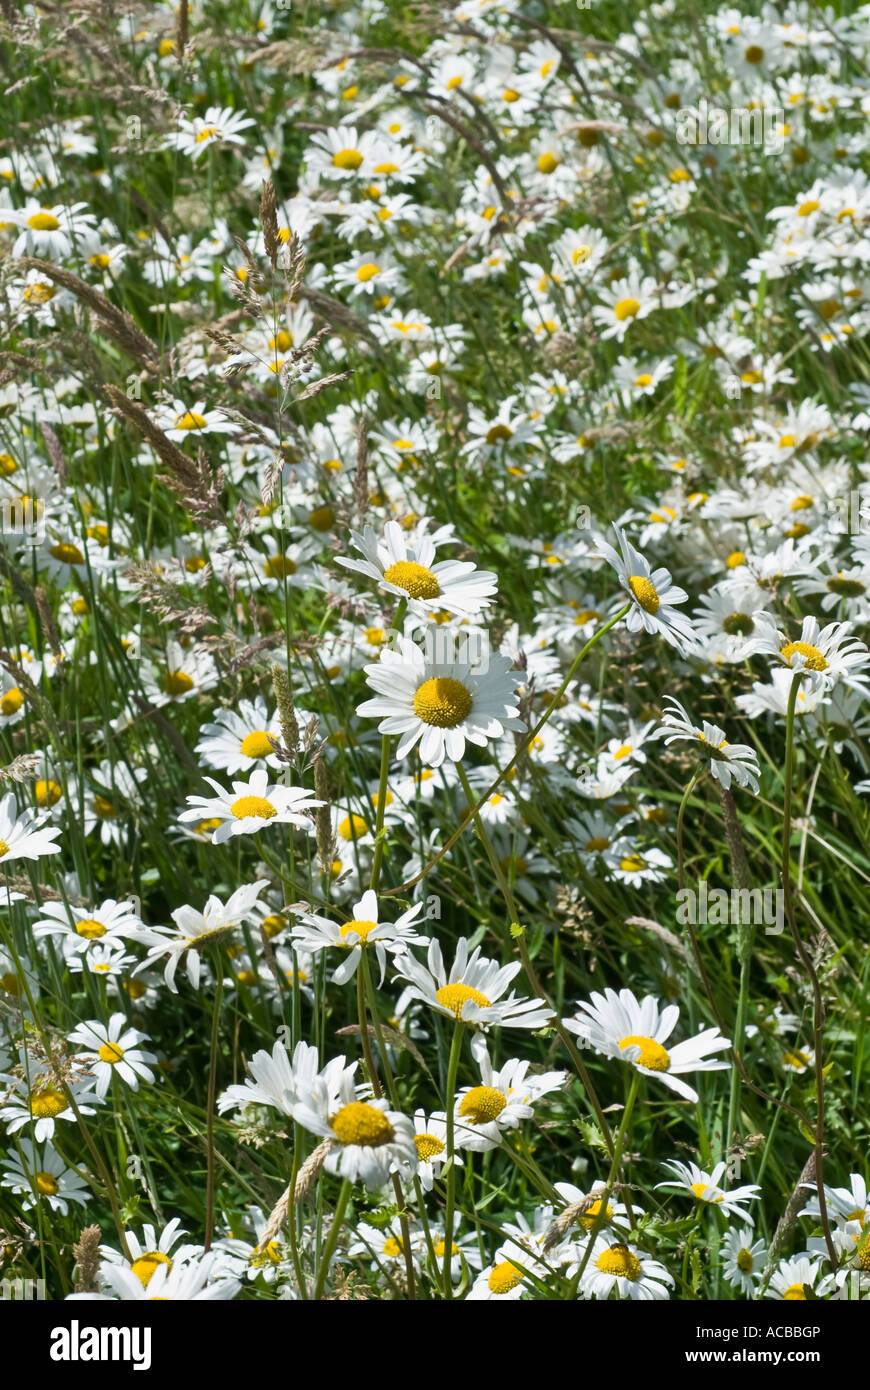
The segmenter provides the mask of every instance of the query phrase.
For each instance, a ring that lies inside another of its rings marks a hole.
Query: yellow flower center
[[[68,1103],[62,1092],[52,1087],[39,1091],[30,1092],[30,1109],[33,1116],[39,1118],[53,1118],[64,1112],[68,1107]]]
[[[657,613],[660,606],[660,601],[657,591],[649,579],[642,576],[630,576],[628,580],[630,591],[640,606],[647,612],[653,615]]]
[[[114,1065],[120,1061],[124,1055],[124,1051],[115,1043],[108,1042],[100,1046],[98,1053],[100,1060],[110,1065]]]
[[[369,935],[377,926],[377,922],[361,919],[356,919],[340,926],[340,935],[350,948],[357,944],[357,941],[348,941],[347,938],[353,933],[361,941],[366,941]]]
[[[783,1294],[783,1301],[806,1301],[806,1295],[803,1283],[794,1283],[787,1288]]]
[[[640,307],[640,303],[635,299],[630,297],[618,301],[614,307],[614,313],[616,318],[621,322],[631,318],[638,314]]]
[[[474,1124],[485,1124],[495,1120],[507,1104],[506,1097],[496,1089],[486,1086],[477,1086],[467,1092],[459,1107],[459,1115]]]
[[[437,1258],[443,1259],[446,1249],[446,1244],[443,1238],[435,1243],[434,1248],[434,1252]],[[454,1257],[459,1254],[459,1247],[455,1242],[451,1242],[451,1256]]]
[[[296,564],[289,555],[276,554],[265,561],[264,571],[268,577],[284,577],[294,574],[297,568]]]
[[[167,1265],[167,1273],[172,1267],[172,1261],[168,1255],[158,1251],[152,1251],[141,1254],[131,1265],[131,1271],[146,1289],[149,1282],[159,1265]]]
[[[11,971],[0,975],[0,990],[10,995],[17,995],[19,992],[19,984],[17,975]]]
[[[253,817],[269,820],[277,814],[276,808],[265,798],[252,795],[248,795],[240,798],[233,802],[230,809],[235,818],[242,819],[248,817]]]
[[[600,1215],[603,1203],[599,1200],[592,1203],[586,1212],[582,1215],[581,1220],[584,1226],[590,1229]],[[605,1213],[605,1219],[609,1221],[613,1216],[613,1209],[608,1203]]]
[[[60,542],[50,547],[50,554],[60,562],[78,566],[84,564],[84,556],[79,547],[72,543]]]
[[[193,833],[198,835],[205,836],[218,828],[222,822],[219,817],[206,818],[196,823],[193,829]]]
[[[87,939],[96,939],[106,934],[107,929],[104,924],[95,919],[84,919],[76,923],[76,933]]]
[[[333,167],[345,170],[355,170],[359,168],[363,161],[363,156],[361,152],[353,148],[347,148],[337,152],[333,157]]]
[[[543,174],[548,175],[553,172],[560,162],[557,156],[551,152],[544,152],[538,157],[537,164],[538,170]]]
[[[638,853],[621,859],[620,868],[627,873],[636,873],[642,871],[644,867],[644,862],[642,858]]]
[[[117,813],[116,807],[106,798],[98,794],[94,796],[94,813],[101,819],[112,819],[116,817]]]
[[[605,837],[593,837],[587,842],[585,847],[588,852],[599,852],[609,848],[610,840]]]
[[[783,1064],[797,1069],[805,1067],[809,1065],[809,1058],[807,1054],[801,1051],[795,1051],[791,1052],[786,1052],[783,1058]]]
[[[414,1140],[419,1160],[424,1162],[444,1152],[445,1144],[435,1136],[428,1133],[423,1133],[415,1136]]]
[[[217,127],[209,125],[202,128],[195,136],[196,143],[203,143],[212,138],[218,135]]]
[[[479,991],[461,983],[454,983],[440,987],[436,992],[436,998],[439,1004],[454,1014],[457,1019],[461,1019],[463,1007],[466,1002],[471,1001],[483,1009],[490,1006],[491,1001]]]
[[[240,750],[244,756],[254,759],[265,757],[274,752],[268,733],[264,731],[252,731],[242,740]]]
[[[505,424],[498,424],[491,427],[488,431],[485,438],[488,445],[492,446],[500,442],[504,442],[512,438],[512,432]]]
[[[636,1060],[636,1064],[648,1070],[662,1072],[669,1070],[670,1064],[670,1056],[664,1047],[653,1039],[639,1035],[629,1035],[620,1040],[619,1045],[623,1051],[632,1046],[637,1046],[640,1050],[640,1055]]]
[[[641,1266],[639,1260],[629,1248],[623,1245],[614,1245],[601,1253],[596,1262],[597,1269],[608,1275],[625,1278],[633,1282],[641,1276]]]
[[[163,684],[165,693],[171,696],[179,695],[188,693],[194,686],[194,679],[183,671],[169,671],[164,678]]]
[[[506,1294],[518,1285],[524,1277],[524,1272],[507,1260],[495,1265],[489,1276],[487,1281],[490,1291],[496,1294]]]
[[[652,383],[652,375],[647,373],[641,373],[635,380],[635,386],[643,388],[650,386]],[[658,519],[655,516],[654,519]]]
[[[32,215],[28,220],[29,227],[37,231],[52,231],[57,230],[60,226],[60,222],[51,213],[45,212],[41,212]]]
[[[467,718],[472,709],[472,695],[461,682],[451,677],[431,677],[418,687],[414,697],[413,706],[415,714],[426,724],[442,728],[454,728]]]
[[[788,664],[794,654],[799,654],[805,658],[804,666],[808,669],[820,672],[828,668],[828,662],[817,647],[808,643],[799,641],[786,644],[781,650],[781,655]]]
[[[206,428],[206,420],[201,414],[193,412],[186,412],[177,416],[175,422],[175,428],[180,430],[187,431],[200,430]]]
[[[37,804],[41,806],[56,804],[62,795],[62,790],[59,784],[51,780],[40,780],[35,783],[34,792]]]
[[[759,45],[750,45],[745,51],[744,56],[746,61],[752,65],[757,65],[764,59],[764,51]]]
[[[24,703],[24,698],[21,690],[17,687],[12,687],[5,693],[0,701],[0,710],[4,716],[8,717],[18,712]]]
[[[391,1235],[385,1242],[382,1251],[383,1254],[390,1258],[398,1258],[402,1253],[402,1245],[400,1240]]]
[[[328,505],[314,509],[309,515],[308,520],[313,529],[319,532],[325,532],[329,530],[334,523],[335,517],[332,510]]]
[[[718,1204],[722,1202],[723,1198],[722,1194],[715,1196],[706,1195],[717,1190],[705,1182],[700,1182],[691,1185],[691,1191],[699,1201],[706,1201]]]
[[[367,283],[380,273],[380,267],[372,262],[362,264],[357,270],[356,274],[357,280],[363,283]]]
[[[58,1185],[57,1181],[53,1175],[44,1171],[40,1171],[34,1175],[34,1181],[37,1192],[41,1195],[50,1196],[56,1195],[58,1191]]]
[[[352,815],[343,819],[337,827],[339,836],[346,841],[350,842],[361,837],[367,833],[368,827],[364,819],[357,815]]]
[[[430,569],[415,562],[407,561],[398,561],[383,572],[385,581],[405,590],[414,599],[433,599],[441,594],[439,580]]]
[[[736,1260],[737,1267],[741,1272],[746,1273],[751,1272],[754,1266],[754,1261],[751,1253],[747,1248],[742,1248],[738,1253]]]
[[[390,1142],[394,1136],[393,1128],[383,1112],[374,1106],[363,1102],[356,1101],[343,1106],[331,1120],[330,1125],[340,1143],[348,1145],[353,1144],[365,1147],[378,1147]]]

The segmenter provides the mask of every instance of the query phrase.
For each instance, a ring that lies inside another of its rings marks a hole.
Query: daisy
[[[707,1054],[730,1048],[730,1042],[720,1034],[718,1028],[712,1027],[667,1049],[663,1047],[680,1017],[677,1005],[668,1005],[661,1009],[655,998],[648,994],[640,1002],[628,988],[617,992],[609,988],[602,994],[593,991],[590,1003],[580,1002],[581,1016],[563,1020],[565,1028],[583,1038],[599,1053],[628,1063],[645,1075],[655,1077],[679,1095],[693,1102],[698,1100],[698,1094],[679,1077],[684,1073],[728,1069],[730,1062],[707,1060]]]
[[[865,1179],[858,1172],[850,1174],[850,1186],[841,1188],[824,1188],[826,1203],[829,1213],[833,1213],[838,1221],[847,1222],[858,1221],[862,1227],[870,1220],[870,1197]],[[820,1211],[816,1186],[813,1182],[802,1185],[812,1193],[800,1214],[820,1218]]]
[[[636,272],[628,277],[611,283],[608,288],[601,287],[597,290],[600,303],[592,307],[592,317],[602,325],[602,339],[615,338],[621,342],[632,323],[648,316],[658,305],[655,280],[650,277],[640,277]]]
[[[77,203],[67,207],[61,203],[47,208],[34,199],[28,199],[24,207],[14,214],[14,221],[21,229],[12,249],[13,257],[34,256],[55,260],[62,260],[70,255],[77,242],[94,233],[97,219],[91,214],[84,212],[86,203]]]
[[[332,976],[333,983],[343,985],[353,978],[362,956],[362,950],[374,945],[383,981],[388,951],[392,955],[403,953],[409,945],[427,945],[429,940],[414,929],[425,905],[417,903],[394,922],[380,922],[377,895],[369,889],[353,907],[351,919],[340,925],[315,913],[293,908],[298,920],[292,931],[292,940],[314,954],[331,947],[341,947],[347,954]]]
[[[558,1181],[553,1186],[568,1207],[582,1202],[586,1203],[584,1211],[575,1218],[576,1223],[589,1233],[601,1217],[603,1199],[607,1184],[602,1182],[594,1183],[587,1194],[573,1184]],[[626,1206],[616,1200],[612,1193],[604,1210],[604,1226],[612,1226],[617,1233],[629,1232],[630,1227]]]
[[[0,864],[7,864],[19,859],[37,860],[43,856],[60,853],[60,846],[53,842],[61,832],[59,827],[43,828],[51,817],[49,812],[36,812],[28,808],[18,815],[15,794],[8,791],[0,801]]]
[[[211,654],[206,650],[192,646],[185,648],[171,639],[167,644],[165,662],[150,665],[145,675],[144,684],[145,694],[153,706],[159,707],[169,703],[178,704],[196,697],[218,684],[218,672]]]
[[[351,126],[337,126],[314,134],[305,152],[305,167],[317,177],[344,180],[356,177],[371,178],[379,139],[377,132],[369,131],[359,134],[356,128]]]
[[[545,1026],[554,1016],[553,1012],[541,999],[519,998],[513,994],[503,997],[508,986],[522,968],[521,962],[516,961],[500,967],[495,961],[481,956],[479,946],[469,955],[467,938],[459,938],[453,964],[448,975],[445,969],[440,944],[434,940],[429,945],[427,956],[428,966],[424,966],[409,952],[397,959],[395,968],[397,976],[410,981],[409,997],[419,999],[441,1014],[474,1027],[498,1026],[535,1029]]]
[[[776,622],[765,611],[754,614],[755,632],[742,649],[744,658],[757,653],[772,657],[776,663],[787,666],[794,672],[803,671],[811,689],[829,691],[839,680],[855,688],[866,686],[868,678],[863,670],[870,662],[870,654],[864,643],[849,636],[853,626],[848,622],[834,622],[821,629],[815,617],[804,617],[799,638],[791,640],[776,626]]]
[[[10,1152],[4,1158],[0,1184],[21,1196],[21,1208],[29,1211],[41,1200],[47,1203],[51,1209],[67,1215],[70,1203],[84,1204],[91,1200],[87,1185],[77,1172],[67,1167],[64,1161],[49,1143],[41,1151],[35,1143],[25,1137],[18,1140],[19,1153]]]
[[[564,1086],[567,1076],[563,1070],[527,1077],[530,1062],[512,1058],[496,1072],[492,1067],[486,1044],[473,1048],[480,1070],[481,1084],[463,1089],[457,1097],[455,1119],[456,1145],[476,1152],[484,1152],[499,1145],[505,1132],[519,1127],[521,1120],[533,1117],[533,1103],[548,1092]]]
[[[196,1301],[233,1299],[242,1286],[241,1281],[227,1273],[226,1257],[222,1251],[216,1249],[185,1261],[162,1263],[155,1269],[145,1286],[134,1271],[121,1265],[102,1266],[100,1276],[111,1294],[93,1294],[67,1295],[67,1301],[75,1299],[96,1299],[114,1296],[121,1301]]]
[[[466,742],[483,748],[489,740],[501,737],[506,730],[523,728],[513,694],[519,679],[510,672],[511,660],[498,654],[489,654],[486,670],[471,665],[477,644],[465,638],[452,660],[430,660],[410,639],[399,637],[396,650],[385,650],[377,664],[364,666],[369,685],[377,692],[376,697],[363,702],[355,711],[362,717],[380,718],[379,731],[382,735],[400,734],[396,757],[404,759],[419,742],[421,760],[430,767],[439,767],[446,758],[456,763],[464,758]]]
[[[209,768],[228,774],[246,771],[264,764],[276,771],[285,766],[275,753],[271,739],[281,742],[280,721],[277,713],[270,717],[264,700],[258,696],[254,701],[240,700],[238,710],[218,709],[215,715],[215,722],[204,724],[195,751]]]
[[[373,527],[367,526],[363,533],[351,532],[351,544],[364,558],[360,560],[337,557],[338,564],[374,579],[380,590],[408,600],[410,611],[426,616],[444,611],[468,619],[476,617],[491,604],[497,589],[497,576],[491,572],[478,570],[472,562],[452,560],[435,561],[437,538],[421,532],[411,540],[395,521],[385,523],[383,538],[379,540]]]
[[[31,1069],[26,1082],[29,1088],[26,1096],[15,1090],[0,1106],[0,1121],[5,1123],[7,1132],[10,1136],[33,1121],[33,1136],[37,1144],[53,1140],[56,1122],[62,1120],[78,1123],[67,1093],[47,1066],[38,1069]],[[99,1103],[90,1081],[77,1079],[66,1084],[75,1101],[79,1112],[86,1115],[95,1113],[91,1100]]]
[[[648,562],[630,543],[622,530],[614,522],[613,529],[619,546],[620,554],[601,538],[596,549],[616,570],[621,586],[631,600],[633,605],[626,617],[626,626],[633,632],[643,630],[661,635],[682,654],[693,644],[694,634],[690,619],[676,610],[675,605],[684,603],[689,597],[684,590],[672,585],[670,572],[662,567],[653,571]]]
[[[292,1116],[293,1108],[299,1099],[315,1086],[319,1073],[319,1056],[317,1048],[303,1041],[297,1044],[291,1056],[281,1040],[274,1044],[271,1054],[263,1049],[256,1052],[246,1066],[250,1077],[244,1083],[230,1086],[217,1100],[220,1114],[254,1105],[268,1106],[287,1116]],[[345,1058],[339,1057],[328,1063],[323,1073],[328,1085],[344,1071],[352,1078],[357,1064],[345,1068]]]
[[[833,1287],[832,1275],[821,1276],[822,1262],[802,1255],[781,1261],[772,1275],[764,1297],[782,1301],[808,1301],[807,1288],[813,1296],[818,1297],[827,1292]]]
[[[42,910],[45,915],[34,923],[34,935],[38,938],[49,936],[62,938],[64,947],[68,945],[79,951],[86,951],[92,942],[101,940],[106,944],[137,936],[143,925],[138,911],[132,902],[109,899],[93,909],[60,902],[44,904]]]
[[[305,813],[325,803],[311,797],[305,789],[270,783],[266,769],[259,769],[251,774],[248,782],[233,781],[231,793],[210,777],[203,778],[217,793],[215,797],[190,796],[186,798],[189,808],[177,817],[181,823],[219,820],[219,824],[212,834],[211,843],[219,845],[234,836],[255,834],[272,824],[286,824],[314,832],[313,820]]]
[[[413,1117],[414,1127],[414,1140],[417,1164],[415,1172],[424,1192],[429,1192],[433,1189],[434,1179],[440,1175],[441,1169],[447,1157],[447,1138],[446,1115],[442,1112],[433,1112],[427,1117],[424,1109],[417,1109]],[[402,1174],[404,1180],[408,1181],[415,1173],[411,1170],[405,1170]],[[458,1154],[454,1154],[453,1162],[459,1166],[464,1162]]]
[[[674,863],[669,856],[654,848],[648,848],[642,851],[631,848],[626,844],[626,852],[619,857],[614,856],[614,861],[610,867],[610,876],[630,886],[637,887],[646,882],[656,883],[665,881]]]
[[[726,1280],[731,1286],[739,1289],[749,1297],[753,1296],[756,1285],[763,1271],[767,1256],[767,1246],[762,1239],[753,1240],[753,1232],[750,1226],[738,1231],[732,1227],[726,1232],[723,1243],[724,1262],[723,1269]]]
[[[660,1301],[670,1299],[669,1286],[673,1285],[673,1278],[662,1265],[635,1247],[625,1243],[614,1243],[612,1235],[600,1234],[595,1240],[581,1283],[581,1291],[587,1298],[607,1299],[615,1288],[619,1298],[635,1301]]]
[[[496,1252],[493,1264],[480,1272],[466,1297],[468,1301],[516,1301],[521,1299],[529,1286],[522,1283],[528,1270],[517,1256],[513,1245],[509,1251],[502,1249]],[[531,1269],[534,1263],[530,1257],[528,1264]]]
[[[118,1012],[111,1015],[108,1023],[93,1020],[81,1023],[67,1036],[68,1041],[88,1049],[76,1057],[89,1063],[89,1072],[96,1076],[96,1094],[101,1100],[105,1097],[115,1074],[134,1091],[138,1089],[140,1079],[150,1083],[154,1081],[154,1073],[147,1064],[157,1060],[156,1055],[143,1050],[137,1045],[149,1036],[128,1025],[125,1013]]]
[[[677,741],[692,741],[699,745],[699,751],[708,758],[711,774],[726,791],[730,788],[732,780],[741,786],[749,786],[753,793],[758,794],[760,771],[756,752],[749,745],[728,743],[721,728],[705,720],[701,729],[696,728],[682,704],[671,696],[665,696],[672,708],[666,711],[662,717],[662,726],[655,732],[667,744]]]
[[[241,131],[255,124],[254,119],[229,107],[209,106],[203,114],[192,119],[181,116],[176,130],[167,134],[164,139],[164,148],[174,148],[198,161],[206,149],[216,144],[231,144],[244,146],[245,141],[240,135]]]
[[[187,904],[171,912],[177,928],[144,928],[138,938],[149,948],[147,958],[133,973],[137,974],[162,957],[167,957],[164,978],[171,991],[176,993],[175,975],[182,956],[186,956],[185,964],[188,978],[194,988],[199,988],[200,972],[200,951],[206,944],[232,931],[247,920],[256,920],[256,912],[264,907],[258,897],[260,890],[267,886],[269,880],[261,879],[237,889],[224,904],[216,895],[210,894],[202,913]]]
[[[203,400],[196,401],[193,406],[189,406],[179,399],[175,399],[172,404],[161,407],[156,413],[154,422],[166,435],[168,439],[182,443],[194,435],[213,433],[230,435],[237,432],[239,426],[230,420],[219,410],[207,410]]]
[[[390,1109],[385,1099],[359,1100],[350,1072],[343,1070],[328,1077],[320,1075],[293,1108],[294,1118],[306,1129],[334,1143],[324,1163],[327,1170],[353,1182],[362,1181],[370,1191],[383,1185],[391,1173],[406,1165],[417,1166],[412,1121],[406,1116]]]
[[[720,1161],[709,1174],[693,1163],[685,1164],[675,1161],[663,1164],[675,1174],[675,1180],[657,1184],[657,1188],[670,1188],[688,1192],[699,1201],[715,1205],[728,1217],[735,1215],[753,1225],[755,1220],[742,1204],[757,1199],[761,1189],[759,1185],[743,1185],[726,1192],[717,1185],[729,1167],[726,1161]]]
[[[401,272],[398,267],[391,264],[390,259],[381,252],[372,251],[358,254],[334,268],[334,283],[337,289],[348,289],[352,295],[375,295],[378,300],[387,292],[387,303],[392,296],[389,292],[394,288],[397,292],[401,287]]]

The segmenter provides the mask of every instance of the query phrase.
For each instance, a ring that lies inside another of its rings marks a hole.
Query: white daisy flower
[[[585,1298],[607,1299],[615,1288],[619,1298],[635,1301],[662,1301],[670,1298],[669,1286],[674,1284],[673,1278],[662,1265],[635,1247],[621,1242],[614,1243],[612,1235],[600,1234],[595,1240],[580,1286]]]
[[[312,912],[297,908],[292,909],[298,920],[292,930],[292,940],[314,954],[331,947],[342,948],[348,954],[332,975],[333,982],[340,985],[347,983],[354,975],[361,959],[363,949],[374,946],[380,968],[382,983],[388,954],[401,954],[410,945],[426,945],[429,938],[420,935],[415,926],[423,910],[423,903],[417,903],[393,922],[378,921],[379,909],[377,895],[369,889],[353,907],[351,919],[341,924]]]
[[[502,998],[510,983],[523,967],[518,960],[500,967],[495,961],[481,956],[479,946],[469,955],[467,938],[460,938],[449,974],[445,970],[440,944],[434,940],[429,944],[426,967],[409,952],[396,960],[396,975],[410,981],[409,996],[420,1000],[444,1015],[474,1027],[498,1026],[535,1029],[545,1026],[555,1015],[543,1000],[518,997],[512,994]]]
[[[563,1020],[565,1028],[585,1039],[600,1054],[627,1062],[645,1075],[654,1077],[681,1096],[693,1102],[698,1100],[698,1094],[679,1077],[685,1073],[728,1069],[730,1062],[707,1060],[707,1054],[730,1048],[730,1043],[714,1026],[668,1049],[664,1046],[680,1017],[677,1005],[668,1005],[661,1009],[655,998],[649,994],[639,1001],[631,991],[625,988],[617,992],[609,988],[603,994],[592,992],[591,1003],[581,1002],[578,1006],[583,1012],[580,1016]]]
[[[161,407],[155,414],[154,421],[170,440],[182,443],[194,434],[198,435],[207,433],[232,434],[238,432],[239,426],[229,419],[219,410],[207,410],[203,400],[198,401],[191,407],[179,399],[175,399],[172,404]]]
[[[272,824],[287,824],[313,832],[313,820],[304,813],[324,804],[309,795],[306,789],[270,783],[266,769],[259,769],[252,774],[248,782],[232,781],[232,792],[227,791],[211,777],[203,778],[217,793],[215,797],[190,796],[186,798],[189,808],[177,817],[181,823],[219,820],[220,824],[213,832],[211,843],[220,844],[234,836],[255,834]]]
[[[195,750],[207,767],[229,775],[250,770],[264,763],[276,771],[285,766],[275,754],[270,737],[281,742],[280,721],[277,713],[270,717],[264,700],[258,696],[254,701],[240,700],[237,709],[217,709],[214,722],[206,723],[201,728],[201,736]]]
[[[42,907],[43,917],[34,923],[33,931],[37,939],[47,936],[62,938],[65,951],[68,946],[78,951],[87,951],[92,942],[101,940],[105,944],[137,937],[143,926],[140,915],[131,902],[108,899],[95,908],[79,907],[63,902],[47,903]]]
[[[11,1152],[4,1156],[0,1184],[21,1197],[22,1210],[30,1210],[42,1200],[51,1208],[67,1216],[70,1203],[85,1204],[92,1198],[86,1183],[74,1170],[69,1168],[50,1144],[46,1144],[42,1150],[28,1138],[23,1137],[18,1140],[19,1153]]]
[[[516,1058],[510,1059],[495,1072],[483,1038],[476,1034],[472,1041],[472,1049],[479,1066],[481,1081],[479,1085],[463,1088],[456,1100],[454,1128],[456,1146],[476,1152],[483,1152],[499,1145],[505,1132],[518,1128],[522,1120],[531,1118],[534,1113],[534,1102],[549,1092],[563,1087],[567,1078],[564,1070],[527,1076],[530,1062]]]
[[[662,715],[662,726],[655,733],[667,744],[677,741],[692,741],[699,745],[699,751],[709,759],[710,772],[726,791],[734,780],[739,786],[749,786],[753,793],[758,793],[760,771],[756,752],[749,745],[728,743],[721,728],[704,720],[701,729],[696,728],[683,705],[672,696],[665,696],[671,707]]]
[[[13,257],[33,256],[60,261],[69,256],[78,242],[95,231],[96,223],[94,215],[85,212],[86,204],[82,202],[67,206],[59,204],[47,208],[31,197],[22,209],[12,214],[11,220],[22,229],[12,248]]]
[[[753,1239],[752,1227],[747,1227],[740,1230],[729,1228],[725,1235],[722,1248],[724,1257],[723,1270],[727,1282],[751,1298],[765,1266],[767,1255],[767,1247],[763,1239]]]
[[[865,688],[868,678],[863,669],[870,663],[870,653],[863,642],[850,636],[853,626],[847,622],[835,622],[820,628],[818,620],[811,616],[803,619],[799,638],[792,640],[776,626],[776,621],[762,610],[754,615],[756,627],[752,637],[748,639],[743,649],[743,657],[760,654],[772,657],[778,664],[787,666],[794,672],[803,671],[811,688],[828,691],[839,681],[856,688]]]
[[[183,116],[179,118],[176,130],[168,133],[164,139],[164,147],[176,149],[197,161],[207,149],[216,144],[231,144],[244,146],[245,142],[239,132],[256,124],[254,119],[229,107],[209,106],[202,115],[191,118]]]
[[[154,1081],[154,1073],[147,1063],[157,1061],[156,1055],[141,1049],[138,1044],[150,1036],[128,1025],[125,1013],[113,1013],[106,1024],[96,1019],[80,1023],[67,1037],[69,1042],[82,1046],[87,1050],[77,1055],[77,1059],[89,1062],[88,1071],[96,1077],[96,1094],[101,1100],[107,1095],[114,1074],[118,1077],[133,1090],[138,1089],[140,1079],[150,1083]]]
[[[473,563],[454,560],[435,561],[437,538],[420,532],[411,539],[395,521],[387,521],[381,540],[372,527],[367,526],[362,533],[351,532],[351,545],[365,557],[361,560],[336,557],[339,564],[373,579],[381,590],[409,600],[410,611],[427,616],[442,611],[452,613],[462,618],[474,618],[490,605],[497,588],[497,576],[492,572],[478,570]]]
[[[247,1065],[250,1079],[241,1084],[231,1085],[218,1099],[218,1110],[222,1114],[230,1110],[243,1109],[250,1105],[268,1106],[287,1116],[292,1116],[294,1105],[313,1088],[320,1073],[318,1048],[303,1041],[297,1044],[291,1056],[281,1040],[274,1044],[271,1054],[263,1049],[256,1052]],[[356,1068],[356,1062],[346,1068],[344,1056],[330,1060],[323,1072],[327,1084],[336,1086],[344,1070],[352,1078]]]
[[[834,1285],[833,1277],[829,1275],[822,1276],[822,1266],[821,1261],[802,1255],[781,1261],[773,1273],[764,1297],[781,1301],[808,1301],[807,1288],[814,1296],[819,1297],[830,1291]]]
[[[480,1272],[466,1297],[466,1301],[516,1301],[521,1299],[529,1286],[523,1283],[528,1269],[534,1269],[534,1261],[528,1256],[527,1265],[523,1263],[518,1255],[515,1247],[511,1246],[509,1250],[501,1249],[496,1252],[494,1263]]]
[[[364,666],[369,684],[378,694],[357,707],[358,716],[380,718],[379,733],[400,735],[395,757],[404,759],[419,742],[421,760],[430,767],[439,767],[444,760],[461,761],[465,753],[466,741],[482,748],[488,741],[502,737],[506,729],[522,729],[513,694],[519,679],[510,672],[510,659],[490,653],[485,672],[472,665],[472,658],[478,654],[477,644],[468,640],[462,642],[452,660],[430,660],[411,640],[399,637],[396,650],[385,650],[377,664]]]
[[[164,979],[171,991],[176,993],[175,976],[180,960],[184,955],[188,978],[194,989],[199,987],[201,969],[200,950],[208,943],[232,931],[246,920],[256,920],[256,912],[264,907],[258,897],[260,890],[267,886],[269,880],[261,879],[236,890],[224,904],[216,895],[210,895],[202,912],[188,905],[175,909],[172,914],[177,928],[144,928],[138,938],[149,948],[147,958],[133,973],[137,974],[159,959],[166,957]]]
[[[17,811],[16,798],[14,792],[7,792],[0,801],[0,864],[7,864],[19,859],[37,860],[46,855],[60,853],[60,846],[53,842],[61,832],[59,827],[44,828],[50,817],[50,812],[36,812],[27,808],[19,815]]]
[[[686,602],[688,595],[684,590],[673,585],[669,571],[663,567],[652,571],[648,562],[630,543],[622,530],[614,522],[613,529],[620,549],[620,553],[602,539],[598,540],[597,550],[616,570],[621,586],[631,600],[633,605],[626,617],[626,626],[633,632],[644,630],[652,634],[659,634],[682,654],[694,643],[694,633],[690,619],[673,606]]]
[[[7,1133],[11,1135],[32,1122],[34,1140],[39,1144],[52,1140],[57,1120],[78,1122],[67,1095],[47,1067],[35,1068],[31,1065],[27,1082],[29,1089],[25,1095],[16,1089],[0,1106],[0,1120],[5,1124]],[[90,1102],[100,1103],[91,1082],[84,1078],[67,1083],[79,1111],[86,1115],[94,1114],[94,1107]]]
[[[145,1285],[135,1271],[120,1265],[103,1265],[100,1276],[110,1294],[77,1294],[67,1296],[67,1301],[115,1298],[122,1301],[196,1301],[233,1299],[242,1286],[241,1281],[227,1272],[226,1255],[217,1249],[188,1260],[158,1264]]]
[[[311,1132],[333,1141],[334,1145],[324,1162],[327,1170],[353,1182],[362,1181],[370,1191],[383,1185],[391,1173],[409,1165],[416,1168],[416,1151],[412,1121],[408,1117],[390,1109],[386,1098],[359,1100],[350,1071],[343,1070],[328,1077],[322,1074],[293,1108],[294,1119]]]
[[[727,1218],[735,1214],[753,1226],[755,1220],[743,1204],[752,1200],[757,1200],[761,1189],[758,1185],[745,1185],[726,1191],[717,1185],[728,1169],[727,1161],[720,1161],[709,1174],[693,1163],[684,1164],[675,1160],[662,1165],[675,1173],[675,1180],[657,1184],[657,1188],[681,1190],[691,1194],[696,1200],[717,1206]]]

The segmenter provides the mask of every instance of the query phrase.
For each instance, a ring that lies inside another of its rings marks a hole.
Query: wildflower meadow
[[[868,1163],[870,796],[870,5],[540,0],[3,1],[0,248],[0,1301],[68,1303],[79,1327],[122,1301],[690,1303],[693,1328],[733,1314],[734,1325],[819,1322],[822,1304],[870,1300]]]

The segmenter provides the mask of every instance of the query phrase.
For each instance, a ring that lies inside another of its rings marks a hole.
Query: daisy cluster
[[[57,1297],[113,1299],[501,1299],[836,1298],[869,1288],[869,1215],[859,1082],[866,1064],[867,960],[853,905],[870,874],[870,491],[868,74],[870,5],[843,17],[805,0],[741,8],[667,0],[618,14],[488,0],[411,12],[396,0],[294,7],[265,0],[197,0],[174,11],[137,1],[85,13],[72,55],[57,13],[26,5],[0,22],[19,66],[0,166],[0,713],[0,1277],[41,1271],[49,1248]],[[744,891],[793,881],[781,940],[749,920],[680,922],[676,895],[701,882]]]

